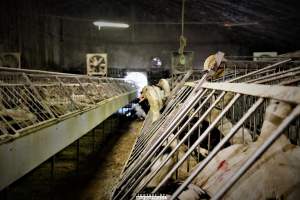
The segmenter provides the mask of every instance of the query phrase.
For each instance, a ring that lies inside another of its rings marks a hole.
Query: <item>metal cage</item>
[[[56,121],[81,112],[97,107],[98,104],[113,97],[137,90],[134,84],[121,79],[89,77],[90,76],[66,74],[40,71],[0,68],[0,142],[4,142],[18,137],[26,132],[52,121]]]
[[[244,144],[257,141],[259,137],[264,120],[267,105],[274,100],[291,104],[293,108],[290,114],[282,120],[278,127],[257,149],[241,167],[219,191],[211,198],[220,199],[277,139],[283,133],[288,136],[292,144],[300,145],[300,117],[300,106],[299,71],[298,62],[288,59],[276,61],[264,67],[251,66],[251,62],[247,62],[247,68],[243,62],[230,62],[224,69],[222,77],[211,81],[208,72],[204,72],[201,79],[178,88],[168,101],[167,105],[159,120],[150,126],[146,121],[122,173],[119,181],[111,199],[134,199],[137,194],[145,192],[161,193],[170,180],[183,182],[172,194],[171,199],[176,199],[203,170],[220,151],[235,141]],[[144,189],[157,175],[162,176],[158,184],[148,190]],[[160,173],[169,166],[167,173]],[[204,153],[200,151],[204,149],[208,151]],[[155,171],[151,170],[155,164]],[[171,159],[173,163],[170,168]],[[242,63],[242,66],[237,65]]]

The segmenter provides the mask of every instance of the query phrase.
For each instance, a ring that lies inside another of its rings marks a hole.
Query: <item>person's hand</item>
[[[140,96],[139,99],[140,99],[139,103],[145,100],[146,99],[142,96]]]

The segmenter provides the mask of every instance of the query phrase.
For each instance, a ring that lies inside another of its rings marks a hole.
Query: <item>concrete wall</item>
[[[128,18],[131,26],[127,29],[112,29],[104,28],[100,31],[92,24],[92,20],[88,20],[85,18],[73,18],[41,15],[42,5],[37,6],[40,9],[33,9],[28,5],[24,5],[18,15],[8,15],[9,12],[13,13],[12,3],[3,8],[1,24],[0,51],[18,51],[22,52],[22,66],[25,68],[44,69],[58,71],[77,73],[85,73],[85,53],[108,53],[108,57],[109,67],[116,68],[139,69],[148,70],[150,66],[152,57],[160,57],[166,70],[170,68],[170,56],[172,51],[178,51],[179,45],[180,25],[167,24],[151,24],[135,23],[141,20],[139,16],[135,15],[138,11],[133,8]],[[187,51],[195,51],[195,68],[200,67],[207,56],[219,50],[223,51],[230,55],[237,55],[247,53],[247,49],[242,49],[236,45],[229,39],[228,34],[225,29],[214,25],[207,26],[199,25],[187,25],[185,28],[185,34],[188,40]]]

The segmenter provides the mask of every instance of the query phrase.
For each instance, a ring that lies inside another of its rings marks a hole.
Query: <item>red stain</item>
[[[222,160],[217,168],[219,170],[221,170],[226,171],[228,168],[228,162],[225,161],[227,160],[223,160],[223,162]]]

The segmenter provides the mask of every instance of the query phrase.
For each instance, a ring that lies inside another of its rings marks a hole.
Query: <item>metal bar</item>
[[[176,91],[181,88],[188,79],[192,74],[192,70],[189,70],[180,81],[172,90],[167,100],[166,99],[166,104],[168,104],[168,103],[171,99],[174,94],[178,92]]]
[[[274,99],[281,101],[290,102],[290,103],[299,104],[300,102],[300,88],[298,87],[283,86],[277,85],[263,85],[259,84],[237,83],[227,83],[229,82],[222,83],[218,83],[206,82],[202,84],[203,89],[204,88],[213,89],[217,90],[228,91],[236,93],[240,93],[242,94],[254,96],[267,98]]]
[[[175,130],[174,126],[173,129],[168,131],[164,131],[164,132],[158,139],[153,146],[152,145],[148,151],[147,151],[145,156],[140,160],[138,162],[135,166],[132,166],[135,168],[131,169],[131,170],[129,174],[126,174],[126,175],[121,182],[124,182],[126,178],[130,177],[131,180],[133,178],[132,173],[136,173],[139,166],[140,165],[145,164],[145,160],[149,158],[150,153],[154,151],[152,150],[157,147],[158,147],[158,143],[159,145],[162,139],[164,142],[164,138],[166,138],[165,134],[173,132],[174,128]],[[204,95],[204,90],[202,94],[200,90],[200,96],[196,98],[202,98],[202,95]],[[189,112],[182,112],[182,114],[186,114]],[[183,118],[184,117],[180,118],[177,120],[183,119]],[[169,126],[170,128],[168,129],[171,129],[172,127],[170,126]],[[122,187],[125,188],[125,187],[126,186]],[[116,197],[117,198],[118,194]],[[173,122],[172,120],[171,122]]]
[[[165,123],[166,118],[171,111],[176,107],[178,103],[182,102],[182,99],[185,99],[187,94],[188,96],[190,93],[190,91],[189,90],[185,90],[182,96],[180,95],[175,99],[178,99],[174,102],[173,102],[172,106],[169,107],[168,112],[164,112],[159,120],[160,121],[155,122],[155,123],[152,127],[147,133],[147,135],[145,131],[146,137],[145,139],[148,140],[152,137],[155,132],[160,128],[163,123]],[[136,146],[135,149],[134,152],[138,151],[137,148]],[[141,143],[139,139],[137,146]],[[139,155],[139,152],[137,152],[137,155]]]
[[[54,199],[55,193],[55,155],[53,155],[50,159],[51,164],[50,175],[51,179],[50,190],[51,199]]]
[[[211,152],[197,167],[183,183],[173,194],[170,200],[173,200],[180,195],[182,191],[186,188],[187,185],[191,183],[196,176],[200,173],[221,149],[225,144],[225,143],[229,141],[240,128],[248,118],[250,116],[254,113],[259,106],[263,103],[264,99],[262,98],[256,101],[256,102],[243,116],[230,131],[220,142]]]
[[[261,69],[257,70],[253,72],[251,72],[242,76],[240,76],[236,78],[229,80],[229,82],[232,82],[240,80],[244,78],[246,78],[256,74],[272,68],[276,67],[280,65],[288,62],[292,60],[290,59],[286,59],[288,60],[284,60],[268,66]]]
[[[72,98],[70,93],[66,91],[68,90],[65,89],[63,90],[67,97],[74,106],[75,108],[76,106],[78,110],[78,106],[77,105]],[[61,87],[64,87],[64,84],[61,79],[57,76],[55,76],[56,80],[59,82]]]
[[[148,142],[155,132],[161,127],[162,123],[164,123],[166,119],[166,118],[170,112],[172,112],[174,108],[178,105],[178,103],[182,102],[182,99],[180,95],[179,98],[175,98],[179,101],[174,102],[174,104],[170,107],[169,107],[170,109],[160,117],[160,121],[155,124],[156,129],[149,131],[151,132],[147,132],[145,139],[139,140],[136,145],[138,146],[135,149],[134,154],[138,154],[138,156],[140,152],[136,150],[140,147],[140,146]],[[184,98],[190,93],[184,93],[183,99]]]
[[[45,111],[52,117],[51,113],[48,112],[47,109],[44,108],[43,105],[40,104],[40,101],[39,104],[38,104],[34,102],[32,103],[37,107],[41,107],[39,108],[45,109]],[[26,94],[27,97],[33,99],[35,98],[33,94],[29,91],[27,87],[23,88],[27,91],[30,96],[29,96]],[[45,119],[44,120],[48,119],[49,118],[45,113],[45,112],[42,112],[43,116],[44,114]]]
[[[80,138],[78,138],[76,142],[76,174],[79,178],[79,170],[80,156]]]
[[[32,89],[34,93],[38,98],[38,100],[49,114],[50,114],[52,118],[55,118],[55,116],[52,112],[50,108],[44,103],[42,99],[43,99],[40,95],[38,91],[28,76],[28,74],[27,76],[24,72],[23,75],[23,76],[28,84],[29,84],[30,88]]]
[[[63,73],[57,72],[44,71],[40,70],[24,69],[17,68],[1,67],[0,66],[0,70],[10,71],[13,72],[17,72],[32,73],[52,75],[56,75],[73,76],[84,76],[86,75],[74,74]]]
[[[138,140],[138,144],[137,142],[134,152],[135,150],[135,154],[140,155],[140,151],[139,153],[137,146],[139,146],[140,143],[145,143],[150,140],[153,136],[154,133],[160,128],[162,124],[166,122],[166,116],[176,107],[178,103],[182,102],[182,100],[186,98],[186,96],[190,94],[190,91],[188,90],[184,90],[184,92],[176,98],[174,99],[177,101],[173,102],[172,106],[169,107],[168,112],[164,112],[160,118],[158,122],[157,120],[152,127],[155,127],[155,129],[150,129],[150,131],[149,132],[145,132],[146,138],[141,140]],[[144,145],[141,147],[140,147],[141,149]],[[147,141],[144,141],[145,140]]]
[[[255,152],[246,162],[233,176],[228,182],[226,182],[225,186],[221,188],[221,189],[216,195],[212,197],[212,200],[215,200],[223,198],[222,197],[239,179],[263,154],[279,137],[282,133],[294,119],[300,115],[300,105],[297,105],[289,115],[282,122],[278,127],[272,134]]]
[[[17,129],[12,126],[11,125],[5,118],[1,115],[2,120],[7,123],[7,124],[11,129],[15,131],[16,134],[22,127],[21,124],[16,121],[15,120],[15,124],[17,124],[19,128],[19,129]],[[10,98],[8,94],[6,92],[5,93],[1,87],[0,89],[2,92],[6,97],[7,98],[3,98],[2,101],[4,101],[8,106],[9,104],[8,102],[7,104],[7,99],[9,99]],[[13,101],[14,107],[20,107],[14,102]],[[12,94],[14,97],[14,95],[9,89],[8,92]],[[10,107],[11,110],[13,107]]]
[[[276,80],[278,81],[282,79],[289,78],[299,75],[300,73],[299,71],[295,71],[297,72],[291,72],[281,75],[278,74],[277,76],[267,79],[255,82],[259,84],[263,84],[270,83],[272,81],[276,81]]]
[[[300,82],[300,77],[298,78],[294,78],[290,80],[283,81],[282,80],[281,85],[289,85],[293,84],[298,83]]]
[[[94,105],[95,103],[95,102],[88,94],[86,90],[81,82],[78,77],[74,78],[76,79],[80,86],[80,87],[83,91],[85,96],[90,99],[90,100]]]
[[[188,113],[196,104],[203,91],[204,90],[195,91],[195,88],[192,93],[190,95],[186,102],[188,103],[182,105],[180,111],[171,122],[167,128],[166,129],[154,143],[150,148],[134,167],[133,166],[132,172],[128,173],[130,174],[135,172],[136,168],[144,162],[157,145],[159,145],[161,142],[169,132],[173,132],[170,130],[174,130],[184,118]],[[121,192],[126,188],[125,186],[120,189],[119,192],[113,199],[118,199],[118,198],[121,194]],[[206,75],[199,81],[198,85],[204,84],[203,83],[204,81],[207,75]],[[123,185],[126,179],[120,182],[120,187]]]
[[[92,152],[95,153],[96,145],[95,146],[96,140],[96,138],[95,133],[96,135],[95,131],[96,133],[95,129],[96,129],[95,127],[92,131],[92,144],[93,142],[92,147]]]
[[[190,118],[186,121],[184,125],[179,128],[179,126],[177,132],[175,133],[173,138],[171,138],[165,146],[164,148],[156,157],[151,163],[144,171],[139,177],[136,181],[137,182],[139,182],[148,171],[159,158],[176,138],[178,138],[179,134],[184,130],[192,119],[203,107],[212,96],[213,95],[215,91],[213,90],[206,98],[201,104],[195,111]],[[152,172],[152,173],[147,180],[146,180],[144,185],[141,185],[141,188],[138,188],[135,192],[136,194],[142,190],[154,177],[161,168],[160,169],[160,165],[157,170]],[[162,167],[168,160],[168,158],[166,158],[161,164]],[[149,157],[149,161],[151,160],[155,152],[151,155]],[[191,132],[193,131],[189,131],[186,135],[186,137],[189,137],[189,132]],[[172,156],[170,152],[170,157]],[[160,148],[158,146],[158,148],[156,150]],[[182,141],[184,140],[183,138]],[[176,151],[175,149],[174,152]]]
[[[210,125],[204,132],[194,143],[191,147],[185,154],[181,159],[170,171],[165,177],[152,192],[153,193],[157,192],[160,187],[164,184],[165,184],[168,179],[170,178],[177,168],[181,167],[180,166],[186,159],[202,141],[207,137],[209,133],[214,127],[221,119],[241,95],[240,94],[236,94],[232,99],[226,106],[218,116]],[[225,92],[222,92],[222,93],[218,98],[206,112],[202,117],[201,119],[203,120],[206,116],[217,104],[221,99],[224,96]],[[192,130],[193,132],[197,125],[198,126],[200,122],[198,123],[196,123],[191,130]],[[190,133],[186,134],[189,135]],[[182,138],[181,142],[183,140]],[[177,149],[179,147],[178,145]]]
[[[178,129],[176,133],[173,138],[171,138],[165,146],[163,150],[161,150],[154,160],[151,163],[143,172],[138,178],[135,182],[136,183],[138,183],[144,176],[147,172],[159,158],[165,151],[168,147],[188,125],[189,123],[192,119],[208,100],[209,99],[210,99],[214,92],[213,90],[209,95],[203,102],[196,110],[192,115],[185,123],[185,124],[180,127],[180,130],[178,126]],[[148,158],[144,163],[145,163],[149,162],[160,147],[161,146],[157,146],[157,148],[150,154]],[[145,184],[140,187],[144,187],[154,176],[156,172],[153,172],[152,176],[147,180],[146,180]],[[170,132],[166,137],[162,143],[166,142],[165,140],[169,137],[172,132]],[[129,190],[133,188],[136,185],[133,185]],[[205,91],[202,96],[207,92]],[[141,166],[141,168],[145,166]]]
[[[249,83],[256,83],[254,82],[258,83],[258,81],[262,81],[269,78],[276,77],[276,76],[285,74],[296,71],[300,70],[300,67],[295,67],[297,68],[288,69],[290,70],[282,71],[277,73],[273,73],[269,75],[257,78],[258,79],[254,79],[250,81],[246,81]]]
[[[95,127],[118,109],[129,103],[131,99],[135,98],[136,93],[135,92],[120,95],[98,104],[95,108],[68,118],[63,120],[57,120],[57,123],[39,129],[16,139],[0,145],[0,190],[6,187],[16,180],[24,175],[55,154],[88,132]],[[73,133],[71,134],[62,134],[64,133]]]

